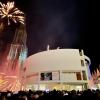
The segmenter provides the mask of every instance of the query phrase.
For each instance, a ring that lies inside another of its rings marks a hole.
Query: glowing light
[[[14,91],[19,91],[21,88],[20,89],[21,85],[20,81],[19,81],[17,76],[8,76],[5,74],[1,74],[0,72],[0,91],[7,91],[5,90]]]
[[[17,22],[24,24],[24,13],[14,6],[14,2],[7,2],[7,4],[4,4],[0,2],[0,7],[1,5],[0,11],[0,15],[1,19],[7,19],[8,23],[9,26],[11,20],[15,23],[19,23]]]

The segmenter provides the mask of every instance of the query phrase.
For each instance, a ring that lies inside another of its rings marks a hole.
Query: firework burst
[[[19,23],[17,22],[24,24],[24,13],[17,8],[15,7],[14,2],[7,2],[7,4],[4,4],[0,2],[0,7],[1,5],[0,10],[0,16],[1,20],[6,19],[7,19],[8,22],[7,22],[9,26],[11,20],[15,23]]]

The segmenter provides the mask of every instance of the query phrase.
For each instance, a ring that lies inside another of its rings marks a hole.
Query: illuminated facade
[[[90,59],[86,56],[84,54],[83,50],[79,51],[78,49],[59,49],[49,50],[47,47],[47,51],[45,51],[34,54],[26,59],[24,66],[26,66],[27,70],[26,71],[26,84],[25,82],[26,89],[28,89],[43,90],[50,89],[48,90],[57,89],[64,90],[62,89],[73,90],[71,89],[82,90],[88,88],[88,81],[89,77],[88,72],[88,68],[90,63]]]

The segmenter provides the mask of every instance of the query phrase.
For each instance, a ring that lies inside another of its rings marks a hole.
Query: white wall
[[[74,82],[78,81],[77,80],[76,75],[76,73],[62,73],[61,77],[61,81]]]
[[[27,77],[26,79],[26,83],[29,84],[38,83],[39,79],[39,74],[37,73],[33,73],[33,76],[32,74],[30,75],[26,75],[31,77]]]
[[[86,69],[83,67],[82,69],[81,65],[80,60],[79,50],[77,49],[56,49],[58,50],[53,50],[45,51],[35,54],[27,58],[24,66],[28,67],[27,68],[27,73],[37,72],[41,71],[45,71],[52,70],[50,71],[55,70],[60,70],[58,69],[63,70],[77,70]]]

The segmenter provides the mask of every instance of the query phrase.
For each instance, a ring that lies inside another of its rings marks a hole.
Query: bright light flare
[[[6,74],[2,73],[0,73],[0,91],[4,91],[3,92],[8,90],[11,91],[19,91],[21,89],[21,85],[20,81],[19,81],[17,76],[7,76]]]

